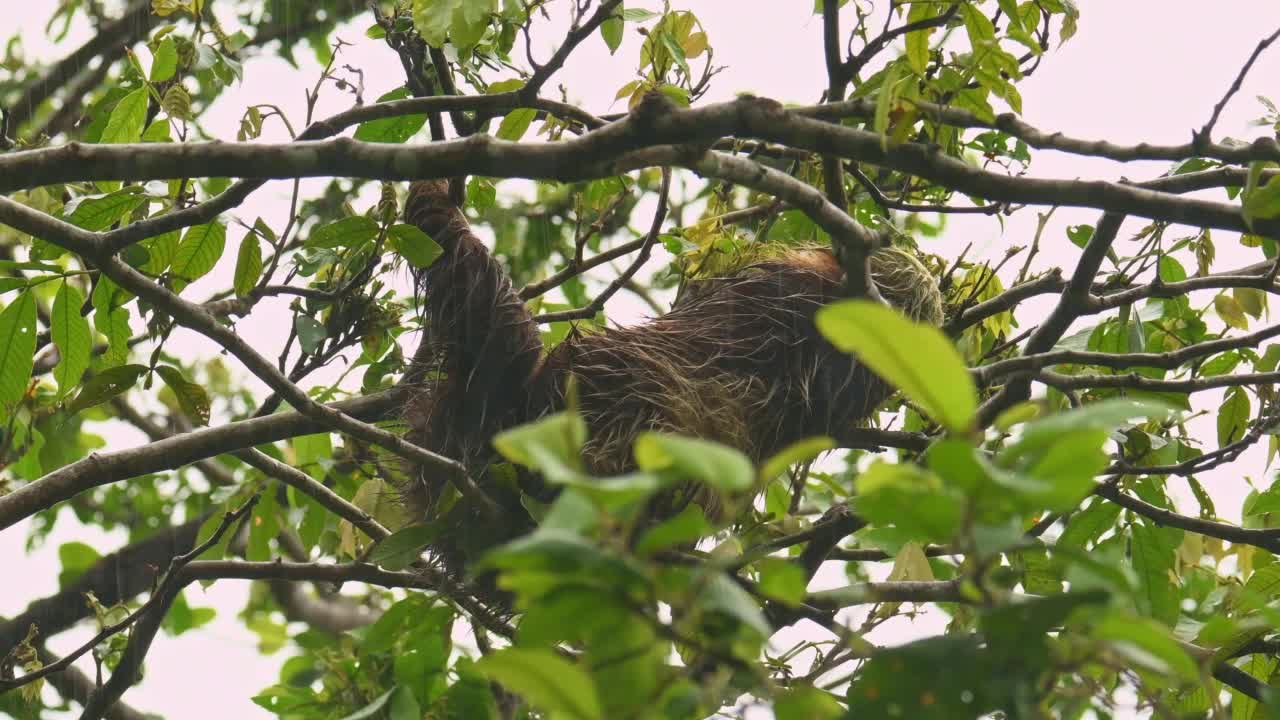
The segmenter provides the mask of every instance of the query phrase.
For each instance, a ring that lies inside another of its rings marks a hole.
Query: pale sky
[[[1280,27],[1280,5],[1269,2],[1188,3],[1163,0],[1078,0],[1082,15],[1078,33],[1061,51],[1055,46],[1034,76],[1018,86],[1024,98],[1024,119],[1043,129],[1118,142],[1179,143],[1201,126],[1259,39]],[[255,638],[235,620],[247,593],[247,583],[226,580],[207,591],[189,590],[189,603],[219,608],[215,623],[175,639],[161,633],[147,658],[147,679],[124,696],[132,706],[176,719],[271,718],[247,699],[272,682],[288,651],[264,658],[255,649]],[[815,102],[825,84],[820,18],[810,15],[814,0],[691,0],[673,5],[696,12],[708,32],[717,65],[727,65],[704,102],[728,99],[743,90],[789,102]],[[74,539],[90,543],[106,554],[121,545],[123,536],[75,527],[66,513],[52,541],[28,553],[25,548],[26,523],[0,533],[0,551],[7,577],[20,580],[0,586],[0,616],[18,613],[29,601],[57,590],[57,544]],[[244,85],[224,95],[205,117],[205,127],[230,140],[246,103],[273,102],[283,107],[299,127],[304,109],[303,87],[310,87],[320,71],[307,48],[299,48],[300,71],[268,56],[245,64]],[[624,45],[612,59],[598,36],[587,40],[546,90],[553,96],[559,83],[570,89],[570,99],[597,113],[625,109],[612,101],[617,88],[632,77],[639,42],[630,24]],[[1027,245],[1035,226],[1035,210],[1027,210],[1004,222],[981,216],[953,216],[942,239],[922,241],[925,249],[952,257],[971,241],[982,257],[996,257],[1009,245]],[[1262,57],[1217,124],[1218,137],[1254,138],[1266,131],[1247,124],[1263,113],[1255,95],[1280,99],[1280,47]],[[402,82],[400,66],[386,46],[363,36],[369,21],[365,16],[336,34],[352,44],[341,61],[364,69],[367,102]],[[0,42],[19,30],[29,54],[52,60],[85,40],[82,26],[55,49],[43,41],[41,30],[57,0],[8,1],[0,19]],[[1119,164],[1038,151],[1031,172],[1035,176],[1146,179],[1166,170],[1160,163]],[[1262,452],[1256,448],[1230,467],[1202,478],[1223,512],[1234,511],[1247,488],[1243,476],[1263,477]],[[288,183],[274,182],[233,213],[251,222],[258,214],[279,228],[287,211]],[[935,614],[912,621],[896,620],[882,628],[872,641],[900,642],[941,631],[943,623]],[[1240,247],[1230,233],[1215,233],[1220,270],[1258,261],[1258,250]],[[280,341],[276,322],[268,320],[237,328],[261,350],[274,355]],[[1045,238],[1061,251],[1063,226],[1096,221],[1097,212],[1063,210],[1056,213]],[[317,111],[318,118],[347,107],[350,97],[328,89]],[[210,289],[227,284],[234,255],[229,252],[217,271],[201,283]],[[50,643],[55,653],[75,646],[91,635],[86,629],[63,634]],[[620,295],[609,305],[610,317],[635,317],[633,300]],[[562,32],[534,30],[546,58]],[[1042,253],[1040,266],[1069,265],[1074,253]],[[802,625],[786,633],[784,645],[815,633]],[[110,436],[117,449],[140,438],[121,431]],[[210,344],[189,334],[175,340],[209,351]],[[661,9],[658,0],[628,0],[628,6]],[[284,139],[270,122],[264,140]],[[1214,437],[1210,417],[1202,437]],[[1218,397],[1208,393],[1202,402],[1208,405]],[[1177,479],[1170,484],[1177,491],[1186,487]],[[834,585],[840,577],[819,579]]]

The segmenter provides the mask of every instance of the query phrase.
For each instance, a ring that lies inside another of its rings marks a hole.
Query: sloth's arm
[[[405,209],[405,219],[431,236],[444,250],[442,256],[418,278],[429,324],[416,359],[441,375],[427,384],[435,398],[429,405],[426,440],[440,446],[440,451],[461,451],[464,455],[487,450],[489,436],[513,420],[512,413],[524,407],[527,383],[542,353],[542,346],[536,326],[500,264],[473,233],[466,219],[450,198],[447,181],[425,181],[412,183]]]

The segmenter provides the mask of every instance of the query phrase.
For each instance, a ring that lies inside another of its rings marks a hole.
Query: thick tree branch
[[[51,472],[41,478],[0,497],[0,531],[22,519],[92,488],[151,473],[175,469],[199,460],[296,436],[327,430],[325,425],[298,412],[287,412],[197,430],[154,442],[141,447],[105,453],[96,453]],[[374,395],[335,403],[333,407],[351,416],[373,421],[382,419],[404,404],[407,389],[397,389]]]
[[[989,383],[998,378],[1021,373],[1036,372],[1055,365],[1068,364],[1088,365],[1118,369],[1137,367],[1147,367],[1173,369],[1189,361],[1227,350],[1256,346],[1260,342],[1280,335],[1280,325],[1274,325],[1252,333],[1189,345],[1173,351],[1158,353],[1114,353],[1068,350],[1056,350],[998,361],[974,370],[982,382]]]
[[[1280,552],[1280,530],[1243,528],[1230,524],[1190,517],[1151,504],[1124,492],[1111,483],[1101,483],[1095,487],[1094,493],[1154,522],[1158,525],[1176,528],[1235,543],[1253,546],[1275,553]]]
[[[1124,219],[1123,215],[1108,212],[1099,221],[1077,264],[1072,276],[1054,309],[1032,334],[1022,351],[1024,356],[1046,354],[1050,351],[1078,316],[1091,310],[1094,299],[1090,289],[1102,263],[1113,244]],[[1004,409],[1029,398],[1030,380],[1024,377],[1017,377],[1009,380],[999,392],[983,404],[978,413],[978,427],[985,427]],[[984,374],[984,378],[992,377]]]
[[[84,619],[93,616],[93,611],[83,597],[90,592],[106,606],[112,606],[153,588],[158,575],[173,558],[190,550],[207,516],[202,516],[186,523],[163,529],[150,536],[103,557],[73,582],[55,594],[32,602],[21,614],[0,623],[0,657],[4,657],[17,644],[22,641],[31,625],[37,626],[41,640],[57,635]]]
[[[725,136],[749,137],[883,166],[918,176],[965,193],[998,202],[1086,207],[1196,226],[1280,236],[1280,219],[1256,219],[1247,227],[1236,205],[1171,195],[1124,183],[1013,177],[975,168],[924,145],[909,143],[885,147],[877,134],[809,118],[767,100],[745,96],[735,101],[682,110],[660,100],[642,104],[625,119],[559,143],[507,143],[484,135],[414,147],[359,142],[345,138],[288,144],[216,143],[118,145],[69,145],[0,156],[0,193],[72,180],[145,180],[184,177],[196,166],[207,176],[266,178],[342,176],[390,180],[441,178],[474,174],[491,176],[578,180],[608,176],[654,162],[654,158],[626,157],[629,152],[676,143],[706,146]]]

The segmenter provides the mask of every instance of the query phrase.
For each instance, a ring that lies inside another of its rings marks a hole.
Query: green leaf
[[[848,300],[826,306],[817,312],[816,323],[821,332],[840,350],[853,353],[874,372],[898,388],[932,418],[953,432],[965,432],[971,427],[977,406],[977,390],[960,354],[942,332],[936,328],[910,320],[888,307],[867,300]]]
[[[595,687],[589,675],[577,665],[568,661],[551,651],[507,648],[481,658],[475,665],[476,671],[522,696],[539,710],[580,720],[593,720],[603,717],[602,707]]]
[[[419,131],[427,120],[427,114],[412,114],[371,120],[360,124],[354,134],[354,138],[361,141],[387,143],[403,143]],[[400,87],[379,97],[376,102],[380,103],[409,97],[408,88]]]
[[[295,329],[303,352],[309,355],[315,354],[319,349],[327,336],[327,332],[324,326],[314,318],[308,315],[298,314],[295,318]]]
[[[156,49],[149,77],[151,83],[160,83],[168,80],[173,77],[177,69],[178,60],[175,42],[171,36],[166,36]]]
[[[408,686],[401,685],[397,688],[392,698],[389,713],[389,720],[421,720],[423,716],[422,711],[414,693]]]
[[[243,239],[238,253],[234,274],[233,284],[236,294],[240,296],[247,296],[256,285],[262,274],[263,266],[262,252],[258,232],[250,230]]]
[[[96,549],[82,542],[73,541],[62,544],[58,549],[58,555],[61,566],[61,571],[58,578],[60,588],[65,588],[102,558]]]
[[[514,142],[520,140],[528,129],[536,116],[536,110],[532,108],[518,108],[509,112],[502,120],[495,136],[500,139]]]
[[[952,720],[960,718],[980,718],[997,709],[1012,704],[1012,696],[1022,674],[1036,671],[1044,662],[1043,658],[1027,654],[1020,663],[997,669],[991,653],[983,648],[973,634],[925,638],[902,646],[880,649],[864,664],[847,690],[848,718],[910,718],[914,720]]]
[[[930,38],[935,28],[925,28],[908,33],[905,38],[905,53],[909,65],[917,75],[923,76],[926,70],[929,57]],[[910,6],[907,23],[910,24],[930,19],[934,14],[934,3],[915,3]]]
[[[55,297],[50,316],[50,328],[51,338],[59,352],[59,362],[54,371],[59,397],[65,396],[71,388],[79,384],[89,366],[92,347],[92,336],[88,321],[80,312],[85,300],[77,288],[68,281],[64,280]]]
[[[418,268],[428,268],[443,252],[442,247],[418,227],[408,224],[395,224],[388,229],[388,242],[392,250]]]
[[[367,705],[359,710],[343,717],[342,720],[365,720],[378,716],[383,707],[387,705],[396,689],[394,687],[380,695]]]
[[[425,547],[439,535],[441,528],[438,524],[428,523],[426,524],[415,524],[397,531],[378,543],[369,555],[366,561],[390,570],[402,570],[414,561]]]
[[[148,99],[148,93],[146,87],[141,87],[124,96],[114,108],[100,138],[102,144],[137,142],[141,136],[145,121]]]
[[[707,521],[702,509],[695,503],[688,503],[681,512],[646,531],[641,537],[636,547],[636,553],[640,555],[650,555],[661,550],[698,539],[710,533],[713,529]]]
[[[804,571],[798,564],[779,557],[766,557],[755,563],[760,573],[759,588],[766,595],[771,598],[793,606],[803,601],[806,593],[807,581]]]
[[[824,452],[835,448],[837,444],[834,439],[826,436],[817,436],[803,439],[791,444],[773,455],[762,463],[758,476],[758,482],[766,483],[777,478],[785,473],[792,465],[809,462],[815,459]]]
[[[601,24],[600,29],[601,36],[609,49],[611,55],[615,53],[621,44],[623,36],[624,26],[624,20],[620,13],[624,12],[621,2],[612,15]]]
[[[877,460],[856,478],[857,493],[856,508],[859,514],[875,525],[882,527],[896,526],[909,534],[912,539],[942,542],[950,541],[959,529],[963,514],[962,500],[954,490],[948,490],[937,475],[913,464],[893,464]]]
[[[811,686],[792,686],[776,698],[774,705],[774,716],[779,720],[835,720],[843,716],[844,710],[830,693],[818,689]]]
[[[1244,198],[1243,209],[1248,219],[1255,218],[1269,219],[1280,216],[1280,177],[1273,177],[1266,185],[1251,192]]]
[[[377,236],[378,226],[376,222],[370,218],[363,216],[350,216],[329,224],[318,227],[312,231],[305,245],[309,247],[330,248],[346,247],[351,248],[357,247]]]
[[[572,483],[579,477],[580,452],[587,435],[586,425],[576,413],[563,412],[499,433],[493,440],[493,447],[509,461],[537,470],[553,483]]]
[[[712,577],[702,587],[696,599],[697,606],[704,612],[711,611],[720,613],[755,631],[763,638],[769,637],[773,631],[755,599],[744,589],[724,572],[713,571]]]
[[[1241,439],[1247,430],[1250,420],[1250,402],[1245,391],[1239,387],[1233,387],[1228,390],[1223,403],[1219,409],[1217,419],[1217,436],[1219,447],[1223,447]]]
[[[97,330],[105,335],[108,341],[108,349],[101,357],[103,364],[108,367],[122,364],[127,361],[129,354],[129,342],[131,335],[131,329],[129,323],[130,314],[127,309],[119,307],[104,311],[100,308],[95,308],[94,319],[94,325]]]
[[[25,395],[30,384],[36,346],[36,304],[34,294],[30,291],[24,291],[0,312],[0,407],[7,416]]]
[[[1158,672],[1170,673],[1190,682],[1198,677],[1199,670],[1194,662],[1171,635],[1171,631],[1155,622],[1116,611],[1106,617],[1093,628],[1092,636],[1097,639],[1107,641],[1130,661]]]
[[[162,234],[142,243],[148,254],[148,261],[139,269],[145,273],[152,275],[158,275],[168,269],[173,259],[180,240],[180,232],[176,230]]]
[[[201,385],[188,381],[177,368],[167,365],[156,366],[156,372],[173,392],[182,410],[195,425],[204,426],[208,424],[210,416],[210,402],[207,392]]]
[[[1130,555],[1132,564],[1139,580],[1138,592],[1135,597],[1139,611],[1171,628],[1178,619],[1180,599],[1178,589],[1170,578],[1175,566],[1177,546],[1168,543],[1168,535],[1165,530],[1139,522],[1130,528]],[[1181,531],[1176,533],[1180,542]]]
[[[1108,438],[1107,430],[1098,428],[1081,428],[1063,432],[1056,441],[1042,448],[1040,452],[1022,456],[1014,474],[995,473],[993,477],[997,483],[1019,495],[1033,507],[1059,512],[1065,512],[1075,507],[1092,492],[1095,477],[1107,467],[1109,459],[1103,447]]]
[[[138,379],[148,371],[147,366],[133,364],[113,367],[96,374],[88,380],[68,407],[68,413],[73,415],[83,410],[100,404],[126,391],[135,385]]]
[[[133,186],[119,191],[96,197],[82,197],[63,207],[63,219],[69,223],[90,231],[103,231],[115,224],[145,201],[141,186]]]
[[[1166,403],[1152,400],[1113,398],[1042,418],[1026,424],[1017,442],[1007,448],[1001,455],[1002,463],[1009,467],[1016,460],[1027,454],[1043,451],[1068,431],[1094,429],[1111,431],[1136,418],[1164,419],[1172,414],[1173,408]]]
[[[735,449],[705,440],[654,432],[644,432],[635,441],[634,452],[637,465],[643,470],[651,472],[669,472],[682,478],[700,481],[711,487],[728,491],[745,491],[754,486],[754,474],[751,462],[747,457]]]
[[[183,287],[208,273],[214,267],[221,256],[225,247],[225,226],[215,222],[210,224],[195,226],[187,230],[176,250],[170,269],[175,278],[173,287],[180,292]]]

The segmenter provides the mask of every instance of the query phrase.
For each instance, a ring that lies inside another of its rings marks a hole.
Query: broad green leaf
[[[932,418],[953,432],[965,432],[971,427],[977,406],[977,390],[960,354],[940,330],[908,319],[888,307],[867,300],[848,300],[823,307],[817,314],[816,323],[821,332],[840,350],[853,353],[874,372],[898,388]]]
[[[412,114],[371,120],[360,124],[354,134],[354,139],[369,142],[394,143],[403,143],[419,131],[425,123],[427,118],[426,114]],[[377,98],[378,103],[405,98],[409,96],[408,90],[402,86]]]
[[[609,49],[611,55],[615,53],[621,44],[624,30],[624,21],[621,13],[625,11],[620,3],[614,14],[603,22],[600,27],[600,34]]]
[[[579,477],[580,451],[586,440],[587,432],[586,425],[576,413],[563,412],[499,433],[493,440],[493,446],[509,461],[537,470],[553,483],[571,483]]]
[[[395,224],[388,229],[388,241],[391,249],[418,268],[428,268],[443,252],[441,246],[420,229],[413,225],[407,224]]]
[[[718,612],[759,634],[761,638],[768,638],[773,631],[755,599],[724,572],[713,571],[710,580],[700,585],[700,591],[696,598],[697,607],[704,612]]]
[[[61,566],[61,570],[58,577],[60,588],[65,588],[72,582],[101,559],[101,555],[93,547],[82,542],[73,541],[62,544],[58,549],[58,555]]]
[[[1175,566],[1176,546],[1168,544],[1168,536],[1165,530],[1137,522],[1130,530],[1130,555],[1133,567],[1139,578],[1139,586],[1136,598],[1139,611],[1171,628],[1178,619],[1180,597],[1178,589],[1170,578]]]
[[[830,693],[807,685],[805,686],[792,686],[777,697],[773,704],[774,716],[779,720],[834,720],[844,716],[844,710]]]
[[[99,196],[83,197],[66,205],[63,210],[63,219],[69,223],[90,231],[103,231],[115,224],[130,213],[145,201],[141,186],[132,186],[118,191]]]
[[[366,720],[379,716],[383,708],[387,705],[396,689],[394,687],[380,695],[364,707],[351,714],[345,716],[340,720]]]
[[[421,708],[413,691],[408,686],[402,685],[397,687],[391,701],[389,712],[389,720],[421,720],[423,716]]]
[[[188,381],[177,368],[167,365],[156,366],[156,372],[175,395],[182,410],[196,426],[204,426],[208,424],[210,416],[210,402],[207,392],[201,385]]]
[[[79,384],[84,373],[88,369],[92,347],[92,336],[88,321],[80,312],[85,300],[77,288],[65,279],[55,297],[50,316],[50,336],[59,353],[59,362],[53,371],[60,397],[67,395],[71,388]]]
[[[496,138],[515,142],[520,140],[528,129],[536,116],[536,110],[532,108],[518,108],[509,112],[502,120],[496,134]]]
[[[131,143],[139,141],[144,126],[148,100],[148,93],[146,87],[140,87],[123,97],[112,111],[109,119],[100,139],[101,144],[124,143]]]
[[[324,326],[314,318],[308,315],[298,314],[295,318],[295,329],[301,348],[304,353],[311,355],[316,353],[327,336],[327,332]]]
[[[259,237],[257,231],[249,231],[243,239],[237,257],[237,261],[234,272],[233,283],[234,289],[237,295],[246,296],[253,290],[262,274],[263,268],[262,252]]]
[[[1103,448],[1109,433],[1102,428],[1082,428],[1064,431],[1055,442],[1042,447],[1039,451],[1022,455],[1019,462],[1009,467],[1014,473],[995,473],[991,476],[998,484],[1019,495],[1034,508],[1062,512],[1073,509],[1092,492],[1095,477],[1107,467],[1109,459]]]
[[[208,224],[196,226],[189,229],[177,247],[170,269],[174,277],[174,288],[179,291],[188,284],[202,277],[213,269],[225,249],[225,227],[218,222]]]
[[[637,544],[636,551],[638,555],[649,555],[655,552],[684,543],[696,540],[710,533],[713,529],[707,521],[702,509],[695,503],[689,503],[679,514],[666,520],[646,531]]]
[[[1167,403],[1151,400],[1113,398],[1035,420],[1024,425],[1018,440],[1001,454],[1001,460],[1008,464],[1028,453],[1041,452],[1064,434],[1073,430],[1097,429],[1111,431],[1136,418],[1164,419],[1174,411]]]
[[[935,28],[925,28],[908,33],[905,38],[905,52],[909,65],[917,75],[923,76],[927,67],[929,56],[930,38]],[[913,3],[908,14],[908,24],[927,20],[934,15],[935,7],[934,3]]]
[[[36,301],[32,291],[24,291],[0,312],[0,410],[7,416],[25,395],[30,384],[36,346]]]
[[[856,478],[857,491],[856,508],[861,516],[878,527],[896,526],[909,534],[911,539],[938,542],[949,542],[959,529],[963,514],[962,500],[954,489],[947,489],[937,475],[913,464],[895,464],[877,460]]]
[[[1266,185],[1251,192],[1244,198],[1243,209],[1248,219],[1257,218],[1268,219],[1280,216],[1280,177],[1273,177]]]
[[[1034,672],[1045,663],[1045,658],[1028,655],[1018,664],[997,669],[992,653],[985,650],[975,635],[948,635],[919,640],[900,646],[878,650],[862,667],[847,690],[848,718],[910,718],[914,720],[951,720],[983,717],[992,711],[1010,705],[1021,674]]]
[[[768,482],[784,474],[793,465],[812,461],[823,453],[836,447],[836,441],[826,436],[816,436],[797,441],[786,447],[763,462],[758,475],[758,480],[762,483]]]
[[[171,36],[166,36],[156,49],[149,77],[151,83],[160,83],[168,80],[173,77],[176,71],[178,60],[175,41]]]
[[[1117,611],[1110,614],[1093,628],[1092,637],[1110,643],[1114,649],[1120,652],[1130,661],[1158,672],[1170,673],[1186,681],[1193,681],[1198,677],[1199,671],[1195,663],[1179,645],[1172,635],[1170,630],[1151,620],[1135,617]]]
[[[138,379],[147,372],[146,366],[134,364],[112,367],[96,374],[86,381],[80,391],[68,407],[68,413],[73,415],[83,410],[100,404],[126,391],[135,385]]]
[[[430,610],[432,601],[423,595],[409,595],[388,608],[366,632],[361,647],[362,651],[368,653],[381,653],[391,650],[403,636],[403,627],[412,623],[413,618]]]
[[[1014,405],[1000,413],[993,423],[993,427],[1002,432],[1008,432],[1015,426],[1035,419],[1041,414],[1042,408],[1039,403],[1032,401],[1025,401]]]
[[[150,275],[158,275],[168,269],[173,259],[180,240],[180,231],[174,230],[163,234],[142,243],[148,254],[148,261],[139,269]]]
[[[635,440],[634,451],[637,464],[641,469],[651,472],[669,472],[677,476],[702,482],[713,488],[729,491],[744,491],[753,487],[754,473],[750,460],[737,450],[717,443],[699,439],[654,432],[644,432]]]
[[[1084,510],[1072,515],[1056,545],[1060,547],[1071,547],[1083,550],[1086,544],[1094,542],[1108,531],[1116,528],[1118,518],[1122,510],[1118,505],[1102,498],[1095,498]]]
[[[577,665],[564,659],[552,651],[515,648],[507,648],[485,656],[476,662],[475,669],[480,673],[522,696],[536,708],[554,715],[583,720],[595,720],[604,716],[597,690],[590,676]]]
[[[330,248],[346,247],[351,248],[357,247],[377,236],[378,226],[374,220],[365,216],[350,216],[329,224],[321,226],[313,230],[305,244],[309,247]]]
[[[367,561],[390,570],[401,570],[415,561],[422,550],[438,536],[441,529],[439,525],[429,523],[427,524],[416,524],[399,530],[378,543],[368,557]]]
[[[95,308],[94,319],[94,325],[97,330],[105,335],[108,341],[107,351],[101,356],[102,366],[109,367],[120,365],[128,361],[131,330],[129,322],[130,314],[126,308],[118,307],[106,311],[100,308]]]
[[[1223,404],[1220,406],[1217,417],[1217,438],[1219,447],[1223,447],[1242,438],[1247,430],[1250,420],[1250,402],[1245,391],[1239,387],[1233,387],[1227,391]]]
[[[806,593],[807,584],[804,571],[798,564],[779,557],[767,557],[755,562],[760,574],[759,587],[761,592],[771,598],[793,606],[803,601]]]

